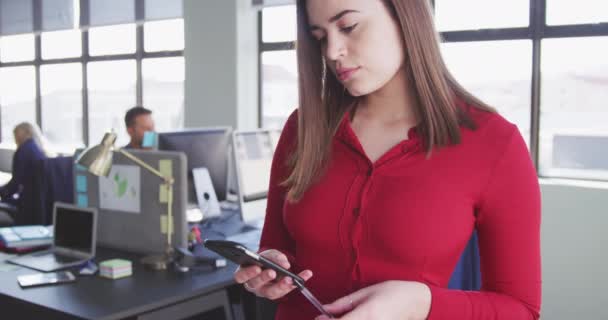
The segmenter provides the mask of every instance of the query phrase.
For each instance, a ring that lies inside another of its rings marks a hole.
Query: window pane
[[[58,146],[77,147],[83,145],[82,132],[82,65],[79,63],[71,63],[69,64],[61,64],[45,65],[41,66],[41,93],[42,115],[42,127],[44,134],[49,141]]]
[[[2,131],[2,142],[10,144],[14,143],[13,135],[12,133],[13,129],[18,123],[26,121],[36,124],[35,97],[35,72],[34,67],[30,66],[18,67],[0,68],[0,88],[3,88],[0,92],[0,115]]]
[[[148,22],[144,24],[144,45],[145,51],[150,52],[159,51],[180,50],[184,50],[184,26],[183,19],[174,19],[176,20],[171,20]]]
[[[56,59],[74,57],[79,57],[82,53],[81,31],[77,30],[66,30],[68,31],[43,32],[41,35],[42,59]]]
[[[0,61],[5,62],[30,61],[34,60],[35,57],[34,36],[33,34],[27,34],[23,35],[19,35],[0,37]]]
[[[471,30],[489,28],[524,27],[529,25],[529,0],[511,0],[507,1],[501,0],[436,0],[435,15],[438,30],[442,31],[465,30]]]
[[[281,128],[289,115],[297,108],[298,100],[297,67],[296,56],[295,51],[282,51],[264,52],[262,55],[262,70],[263,74],[262,93],[263,97],[262,106],[262,111],[263,115],[262,124],[263,128]]]
[[[447,65],[454,76],[467,90],[493,107],[508,120],[517,125],[525,140],[529,142],[530,132],[531,75],[532,45],[530,41],[524,40],[512,41],[477,42],[465,43],[448,43],[442,44],[442,52]]]
[[[146,59],[142,61],[143,91],[143,102],[145,107],[151,109],[153,113],[157,131],[168,131],[183,128],[184,118],[184,84],[185,74],[183,57],[177,57],[173,58],[164,58]]]
[[[576,1],[568,0],[547,0],[547,25],[578,24],[608,22],[608,2],[605,0],[580,0]]]
[[[136,29],[135,24],[127,24],[114,26],[91,28],[89,30],[89,35],[90,55],[95,56],[100,55],[121,54],[134,53],[136,49]]]
[[[297,33],[296,28],[296,8],[293,4],[289,6],[281,6],[264,8],[262,13],[263,17],[262,22],[262,34],[263,42],[274,42],[295,41]]]
[[[115,61],[93,62],[88,64],[89,110],[89,143],[94,144],[99,143],[104,133],[112,129],[118,134],[117,146],[122,146],[127,144],[129,140],[124,123],[124,116],[126,111],[135,105],[136,101],[136,64],[134,60],[124,60],[120,61]]]
[[[542,41],[542,92],[540,146],[540,171],[541,175],[597,179],[608,179],[608,59],[608,37],[549,39]],[[564,58],[564,52],[568,52],[568,57]]]
[[[89,0],[90,21],[90,25],[95,26],[130,23],[135,21],[135,0]]]

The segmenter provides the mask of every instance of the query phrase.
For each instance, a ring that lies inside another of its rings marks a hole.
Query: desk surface
[[[116,258],[127,259],[133,261],[133,276],[117,280],[104,279],[96,275],[87,277],[79,276],[77,282],[68,284],[25,289],[20,288],[15,279],[19,275],[37,272],[26,268],[0,273],[0,310],[23,319],[42,314],[45,318],[60,319],[123,319],[194,297],[206,294],[226,287],[234,283],[232,276],[237,266],[231,263],[226,267],[211,272],[193,271],[184,274],[173,271],[152,271],[144,268],[139,262],[140,256],[109,249],[98,248],[96,262]]]

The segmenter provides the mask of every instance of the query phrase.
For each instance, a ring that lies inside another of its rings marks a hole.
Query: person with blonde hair
[[[439,39],[428,0],[297,0],[297,55],[299,75],[299,107],[287,121],[274,155],[267,204],[267,211],[260,244],[261,255],[296,273],[306,281],[306,285],[336,318],[347,320],[372,319],[493,319],[528,320],[539,319],[541,300],[540,236],[540,193],[537,176],[526,145],[517,127],[464,89],[449,72],[440,53]],[[295,288],[293,279],[278,276],[274,270],[241,265],[233,277],[253,294],[279,302],[275,319],[326,319]],[[482,284],[481,291],[466,291],[446,288],[453,270],[474,229],[478,235]]]
[[[32,181],[35,170],[34,169],[40,160],[47,158],[47,153],[44,148],[45,142],[40,130],[37,125],[26,122],[22,122],[15,127],[13,131],[14,138],[17,148],[14,154],[12,164],[12,178],[8,183],[0,188],[0,197],[2,202],[17,205],[19,198],[19,194],[23,192],[23,188],[27,184],[26,181]]]

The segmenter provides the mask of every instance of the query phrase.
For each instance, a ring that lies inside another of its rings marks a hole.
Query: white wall
[[[541,237],[542,255],[543,286],[542,319],[555,320],[588,319],[608,319],[608,183],[573,182],[542,179],[541,184],[543,212]]]
[[[230,126],[241,129],[251,129],[258,127],[258,52],[257,11],[251,7],[251,0],[184,0],[185,56],[185,127],[190,128],[206,126]]]

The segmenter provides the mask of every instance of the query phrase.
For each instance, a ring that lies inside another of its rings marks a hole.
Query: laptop
[[[28,254],[6,261],[8,262],[44,272],[59,270],[80,265],[90,260],[95,257],[96,240],[97,218],[98,213],[96,208],[83,208],[68,204],[56,202],[54,206],[53,214],[54,230],[54,237],[52,246],[50,250]]]

